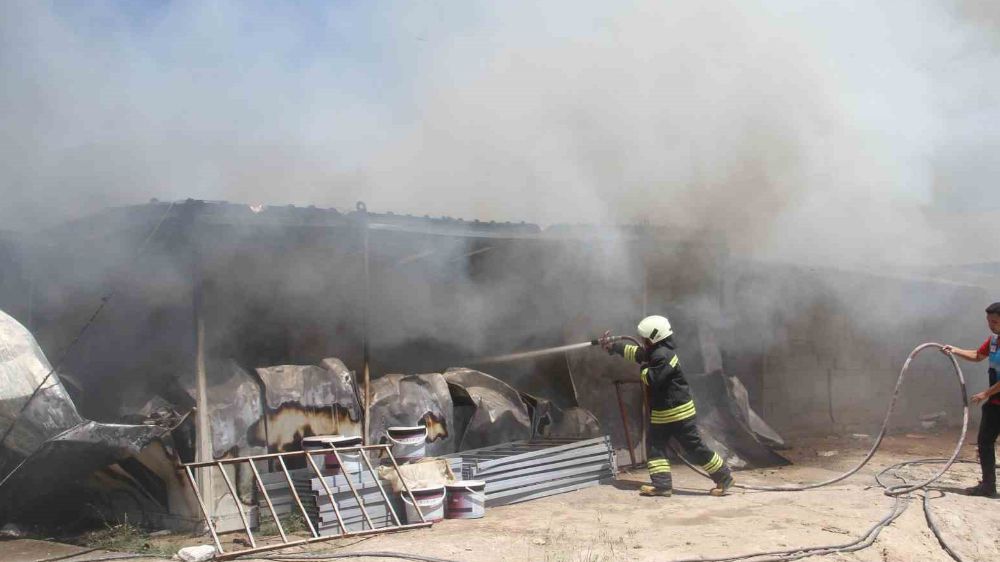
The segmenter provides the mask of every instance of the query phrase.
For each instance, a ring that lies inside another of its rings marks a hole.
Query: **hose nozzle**
[[[591,345],[595,346],[608,347],[613,343],[625,339],[625,336],[620,336],[612,335],[610,331],[606,331],[601,337],[591,340]]]
[[[604,345],[616,342],[621,340],[623,336],[603,336],[596,339],[591,340],[591,345],[595,346]]]
[[[590,344],[593,346],[600,346],[610,350],[611,344],[621,341],[628,341],[636,345],[641,346],[642,344],[634,337],[623,335],[612,335],[610,331],[606,331],[601,337],[591,340]]]

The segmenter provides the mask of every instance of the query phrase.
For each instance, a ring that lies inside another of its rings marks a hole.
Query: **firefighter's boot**
[[[718,497],[726,495],[729,489],[733,486],[735,482],[728,467],[725,467],[712,477],[715,482],[715,486],[709,492],[710,495]]]
[[[667,488],[659,487],[649,484],[641,485],[639,492],[641,496],[658,497],[670,497],[672,494],[672,488],[668,487]]]
[[[672,493],[672,476],[669,461],[664,457],[655,457],[647,460],[647,466],[649,471],[651,483],[640,487],[640,495],[645,496],[671,497]]]

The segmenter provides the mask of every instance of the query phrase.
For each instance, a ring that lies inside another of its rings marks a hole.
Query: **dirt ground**
[[[759,551],[846,543],[862,535],[889,512],[895,502],[874,485],[874,472],[905,459],[948,456],[957,434],[890,436],[869,466],[845,482],[810,492],[757,492],[736,490],[724,499],[706,495],[710,483],[685,467],[674,466],[675,494],[672,498],[642,498],[635,490],[647,478],[642,470],[621,475],[619,482],[522,504],[489,509],[484,520],[449,520],[437,524],[431,529],[311,545],[307,550],[346,553],[380,551],[402,552],[459,561],[490,562],[521,560],[570,562],[667,561],[689,558],[729,556]],[[938,484],[946,493],[931,504],[946,540],[967,561],[1000,560],[1000,500],[966,497],[953,492],[977,481],[977,465],[957,465]],[[739,482],[776,485],[825,479],[845,470],[864,456],[869,439],[833,437],[799,440],[795,448],[784,453],[797,464],[784,468],[737,472]],[[881,533],[872,546],[858,552],[828,555],[823,560],[852,561],[951,561],[927,527],[921,503],[922,492],[915,494],[902,515]],[[64,546],[44,542],[10,541],[0,544],[0,561],[33,562],[65,554]],[[926,477],[937,467],[912,467],[899,473],[911,481]],[[974,460],[976,447],[967,443],[961,457]],[[99,555],[91,553],[59,562],[83,562]],[[193,537],[191,544],[207,541]]]

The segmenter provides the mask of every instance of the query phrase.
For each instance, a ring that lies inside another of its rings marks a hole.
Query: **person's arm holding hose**
[[[955,347],[951,345],[946,345],[941,349],[945,353],[954,355],[972,362],[980,362],[988,356],[988,352],[981,347],[977,350],[969,350]]]
[[[989,339],[979,349],[973,350],[958,348],[951,345],[946,345],[942,348],[942,352],[959,357],[972,362],[981,362],[989,356]],[[1000,381],[986,390],[982,392],[974,394],[970,398],[973,403],[979,403],[987,400],[994,395],[1000,393]]]

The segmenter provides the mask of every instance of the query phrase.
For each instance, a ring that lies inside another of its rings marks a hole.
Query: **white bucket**
[[[416,504],[420,509],[426,522],[436,522],[444,519],[444,507],[446,496],[444,485],[426,488],[411,488]],[[405,504],[405,511],[407,524],[415,524],[420,523],[421,519],[408,493],[404,490],[401,494],[402,499]]]
[[[326,435],[302,438],[302,450],[324,449],[335,448],[339,449],[360,446],[363,439],[359,436]],[[347,452],[338,452],[341,459],[344,473],[357,473],[362,471],[361,450]],[[326,453],[323,457],[323,464],[326,469],[337,470],[340,466],[337,461],[337,456],[331,453]],[[314,459],[319,460],[320,455],[313,455]]]
[[[485,517],[485,481],[468,480],[448,483],[445,485],[446,491],[446,498],[445,517],[449,519],[473,519]]]
[[[398,427],[387,427],[387,436],[388,440],[392,445],[392,453],[395,459],[399,462],[407,462],[422,459],[425,455],[427,431],[425,426]]]

